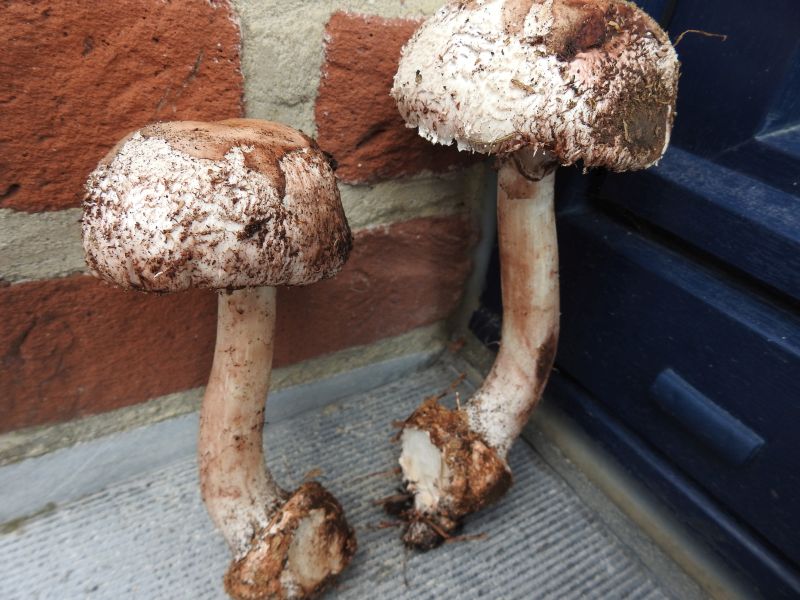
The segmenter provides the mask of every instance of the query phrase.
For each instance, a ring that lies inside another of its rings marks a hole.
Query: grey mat
[[[392,420],[405,417],[424,397],[444,389],[458,374],[452,366],[441,364],[401,380],[267,427],[267,447],[270,465],[282,485],[291,489],[310,471],[339,498],[358,534],[359,550],[350,568],[327,598],[562,598],[668,598],[648,570],[603,525],[531,448],[519,441],[510,457],[516,485],[499,504],[468,521],[464,534],[487,534],[483,539],[449,544],[427,554],[407,553],[398,540],[398,529],[377,527],[388,518],[372,502],[393,493],[398,479],[388,471],[395,466],[398,448],[390,443]],[[220,581],[228,562],[227,548],[212,528],[200,500],[194,458],[185,456],[143,476],[119,483],[101,492],[41,514],[12,531],[0,534],[0,596],[1,600],[97,598],[187,599],[224,598]]]

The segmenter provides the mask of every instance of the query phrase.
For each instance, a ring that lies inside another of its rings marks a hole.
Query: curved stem
[[[212,369],[202,405],[198,451],[202,494],[207,510],[237,557],[245,553],[254,534],[267,524],[282,500],[283,494],[266,469],[262,447],[265,403],[270,382],[275,318],[275,287],[260,287],[219,294],[217,336]]]
[[[554,206],[554,170],[550,169],[539,181],[530,180],[519,171],[518,162],[511,158],[502,163],[498,177],[498,233],[500,253],[503,318],[501,347],[491,371],[466,408],[470,427],[475,431],[504,458],[521,431],[541,395],[554,360],[557,346],[559,313],[558,256]]]

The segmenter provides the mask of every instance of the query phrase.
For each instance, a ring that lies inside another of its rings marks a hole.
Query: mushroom
[[[235,598],[303,598],[316,593],[347,566],[357,545],[339,502],[317,482],[304,483],[290,495],[279,487],[266,468],[262,447],[265,402],[269,386],[273,349],[276,285],[306,285],[337,274],[346,260],[353,244],[331,165],[312,139],[282,124],[236,118],[215,123],[177,122],[152,124],[125,137],[88,177],[82,231],[87,264],[94,275],[123,288],[163,294],[198,287],[218,290],[218,327],[213,363],[201,410],[198,457],[202,496],[211,518],[224,536],[235,557],[225,576],[226,591]]]
[[[670,40],[656,22],[631,3],[621,0],[465,0],[450,2],[424,23],[404,47],[391,92],[408,127],[417,127],[420,135],[437,144],[456,143],[459,149],[495,155],[498,161],[498,229],[503,307],[502,343],[491,372],[463,409],[452,411],[428,400],[403,424],[401,463],[405,484],[413,503],[404,513],[409,522],[403,537],[408,544],[424,549],[432,547],[457,528],[462,518],[503,496],[512,480],[506,457],[541,395],[556,355],[559,323],[558,261],[553,198],[555,167],[582,161],[585,167],[602,166],[614,171],[641,169],[655,164],[666,150],[675,113],[679,64]]]

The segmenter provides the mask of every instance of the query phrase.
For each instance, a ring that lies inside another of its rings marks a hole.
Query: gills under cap
[[[309,284],[337,273],[347,259],[353,240],[343,211],[334,173],[327,157],[309,137],[287,126],[260,120],[234,119],[215,123],[187,122],[156,123],[128,135],[106,156],[88,178],[82,229],[87,263],[94,275],[122,287],[155,292],[171,292],[191,288],[238,289],[243,287]]]
[[[658,24],[632,3],[622,0],[453,0],[425,22],[405,46],[391,93],[409,127],[417,127],[424,138],[444,144],[457,143],[459,149],[502,155],[524,148],[547,153],[564,166],[582,160],[585,166],[602,166],[618,171],[644,168],[656,163],[666,149],[675,113],[679,64],[675,50]]]

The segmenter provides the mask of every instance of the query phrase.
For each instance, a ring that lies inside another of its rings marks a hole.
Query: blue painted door
[[[641,1],[641,5],[668,27],[672,40],[689,28],[728,35],[726,40],[688,33],[677,47],[682,63],[677,120],[670,150],[657,168],[638,173],[581,175],[578,169],[561,170],[557,185],[562,293],[562,329],[556,373],[548,389],[558,402],[676,512],[679,517],[751,583],[753,592],[766,597],[800,597],[800,1],[784,0],[756,3],[741,0]],[[484,297],[484,314],[500,309],[495,272]]]

